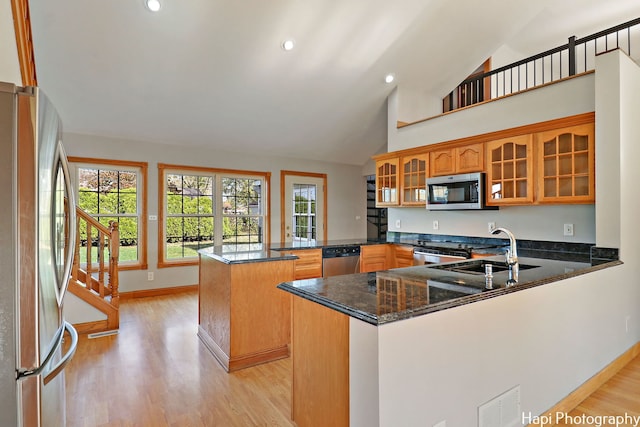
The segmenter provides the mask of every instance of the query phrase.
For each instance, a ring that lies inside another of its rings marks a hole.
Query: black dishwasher
[[[337,246],[323,247],[322,252],[323,264],[323,277],[337,276],[338,275],[353,274],[359,272],[359,265],[360,245],[350,245],[348,246]]]

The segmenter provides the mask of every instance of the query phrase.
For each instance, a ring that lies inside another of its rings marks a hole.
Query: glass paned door
[[[317,241],[317,235],[316,211],[317,201],[317,195],[318,189],[315,184],[293,184],[293,189],[292,193],[293,197],[291,201],[293,207],[292,212],[292,231],[294,240],[309,241]]]
[[[284,242],[315,242],[324,238],[324,202],[325,180],[321,177],[298,175],[285,175],[284,180],[284,237]]]

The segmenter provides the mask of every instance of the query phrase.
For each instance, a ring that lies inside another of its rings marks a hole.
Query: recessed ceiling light
[[[282,49],[286,51],[289,51],[293,49],[295,45],[295,44],[294,40],[290,39],[286,39],[288,40],[283,41],[281,45]]]
[[[385,82],[388,83],[392,83],[395,79],[395,78],[394,74],[389,74],[385,76]]]
[[[145,5],[149,11],[156,12],[160,10],[161,9],[161,5],[160,0],[145,0]]]

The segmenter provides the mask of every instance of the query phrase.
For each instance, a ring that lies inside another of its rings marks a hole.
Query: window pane
[[[198,217],[184,217],[183,240],[186,241],[197,241],[199,233],[198,228]]]
[[[214,224],[213,217],[200,217],[199,220],[200,239],[201,245],[209,246],[213,245],[214,228]]]
[[[197,213],[202,214],[212,214],[213,212],[213,200],[212,196],[199,196],[197,199]]]
[[[135,189],[131,189],[127,190],[124,190],[124,192],[120,193],[118,205],[118,213],[125,214],[135,214],[137,211],[137,194],[135,193]]]
[[[179,217],[169,217],[166,221],[166,239],[167,243],[174,243],[182,241],[183,231],[183,218]]]
[[[118,171],[104,170],[100,170],[98,178],[98,187],[99,191],[103,193],[118,189]]]
[[[118,223],[121,243],[129,245],[137,243],[138,235],[138,217],[120,217]]]
[[[174,214],[182,214],[182,196],[179,194],[175,194],[167,193],[167,211],[169,215]]]
[[[119,171],[119,178],[118,187],[120,191],[125,190],[132,189],[135,193],[136,185],[136,181],[137,175],[135,172],[127,171]]]
[[[262,243],[263,217],[234,216],[223,218],[223,243]]]
[[[79,188],[84,188],[88,190],[94,191],[98,191],[98,169],[78,168]]]
[[[117,196],[117,192],[109,192],[105,193],[99,193],[98,198],[98,214],[113,214],[117,213],[117,201],[118,203]]]
[[[79,207],[88,213],[93,215],[98,213],[98,193],[91,191],[86,191],[80,187],[79,192],[79,198],[78,203]]]
[[[213,193],[213,178],[211,177],[199,177],[198,187],[200,196],[201,195],[206,195],[211,196]]]
[[[186,214],[196,214],[198,211],[198,197],[190,196],[185,196],[187,197],[183,197],[182,201],[183,205],[183,213]],[[187,190],[186,188],[185,191]]]

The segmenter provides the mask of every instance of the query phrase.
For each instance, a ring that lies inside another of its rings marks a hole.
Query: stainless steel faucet
[[[492,230],[492,234],[498,234],[501,232],[505,233],[509,237],[510,245],[506,252],[506,263],[509,267],[509,271],[510,275],[508,283],[507,281],[507,286],[514,284],[518,281],[519,266],[518,259],[516,243],[515,237],[512,232],[505,228],[499,227]]]

